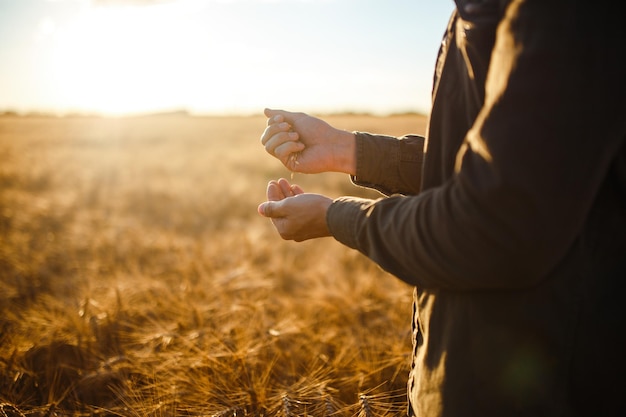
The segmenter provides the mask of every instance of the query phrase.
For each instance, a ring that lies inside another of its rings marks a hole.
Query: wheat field
[[[332,416],[398,416],[406,414],[405,386],[410,363],[411,288],[385,273],[361,255],[328,238],[300,243],[281,241],[270,222],[255,213],[269,180],[291,175],[266,153],[258,141],[266,122],[263,117],[195,117],[175,114],[132,118],[2,116],[0,124],[0,416]],[[392,134],[423,133],[425,118],[415,115],[384,117],[345,115],[325,118],[336,127]],[[306,190],[336,197],[349,194],[378,198],[376,193],[353,186],[345,174],[310,175],[296,174],[293,180]]]

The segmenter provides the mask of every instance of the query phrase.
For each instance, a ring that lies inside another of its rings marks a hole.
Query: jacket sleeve
[[[351,177],[352,181],[357,185],[374,189],[386,195],[395,194],[402,194],[413,195],[419,193],[421,184],[421,176],[424,148],[424,137],[416,135],[407,135],[399,138],[383,135],[377,135],[361,132],[356,132],[356,146],[357,168],[356,175]]]
[[[457,156],[455,174],[447,183],[414,196],[394,196],[374,201],[345,197],[338,199],[330,206],[327,216],[329,228],[337,240],[364,253],[386,270],[409,283],[424,288],[439,288],[456,290],[521,288],[535,285],[547,276],[565,255],[582,229],[595,197],[608,175],[610,165],[624,146],[626,133],[625,74],[623,41],[626,37],[619,16],[620,4],[607,2],[597,7],[580,2],[530,0],[512,2],[498,30],[486,83],[485,103]]]

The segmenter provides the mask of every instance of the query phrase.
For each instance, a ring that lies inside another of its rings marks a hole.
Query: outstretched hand
[[[259,205],[258,211],[262,216],[270,218],[281,237],[286,240],[302,241],[320,237],[330,236],[326,221],[326,212],[332,202],[330,198],[317,194],[305,193],[298,185],[292,185],[284,178],[277,181],[270,181],[267,187],[267,201]]]
[[[353,133],[334,128],[323,120],[310,116],[304,113],[296,113],[280,110],[265,109],[265,114],[268,118],[267,126],[261,137],[261,142],[264,146],[266,151],[281,161],[290,171],[306,173],[337,172],[356,174],[355,137]]]

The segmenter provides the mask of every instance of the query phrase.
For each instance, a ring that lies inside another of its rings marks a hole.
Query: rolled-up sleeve
[[[457,290],[525,287],[535,285],[547,276],[565,255],[581,232],[595,199],[610,173],[610,167],[623,151],[626,132],[626,93],[623,39],[625,31],[613,25],[618,19],[604,19],[613,12],[603,9],[580,10],[563,2],[518,1],[512,3],[498,31],[486,85],[485,104],[458,153],[455,173],[448,182],[414,196],[398,195],[374,201],[345,197],[333,201],[327,215],[328,228],[337,240],[364,253],[386,270],[409,283],[426,288],[441,288]]]

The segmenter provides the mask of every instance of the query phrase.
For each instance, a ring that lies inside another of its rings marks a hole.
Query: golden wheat
[[[256,205],[265,199],[265,183],[286,174],[280,162],[266,156],[257,142],[265,122],[261,117],[197,118],[180,116],[125,119],[0,117],[0,410],[7,415],[213,416],[277,415],[354,416],[366,398],[373,416],[402,416],[406,404],[402,393],[408,368],[411,290],[356,253],[330,240],[295,243],[281,241],[270,223],[256,214]],[[423,119],[415,116],[383,118],[335,116],[328,120],[337,127],[399,134],[423,130]],[[324,174],[299,178],[304,190],[338,196],[343,194],[378,195],[352,186],[345,175]]]

